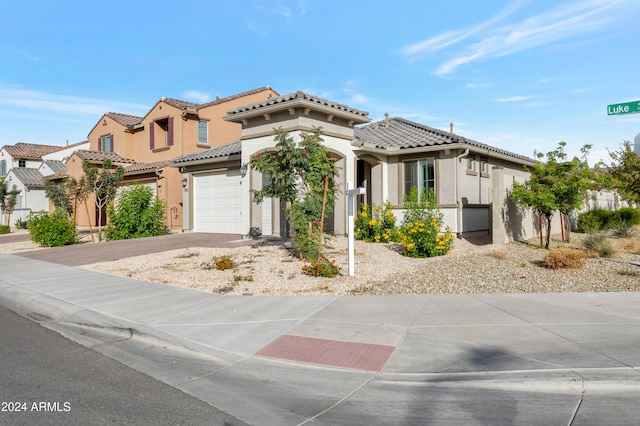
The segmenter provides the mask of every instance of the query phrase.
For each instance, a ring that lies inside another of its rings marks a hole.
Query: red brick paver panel
[[[289,335],[283,335],[261,350],[257,355],[267,357],[312,363],[332,366],[374,371],[380,371],[395,348],[394,346],[349,342]]]

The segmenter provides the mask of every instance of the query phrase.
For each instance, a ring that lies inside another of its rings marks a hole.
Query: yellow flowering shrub
[[[396,232],[396,219],[393,213],[391,203],[387,202],[384,206],[372,205],[371,214],[368,204],[363,204],[360,211],[355,219],[355,229],[354,234],[355,238],[368,242],[385,243],[394,241]]]
[[[453,247],[455,237],[449,227],[442,230],[444,222],[442,213],[436,207],[435,195],[431,192],[425,193],[419,201],[415,187],[404,199],[406,211],[403,224],[398,231],[398,242],[405,247],[402,254],[406,256],[419,258],[439,256],[449,253]]]

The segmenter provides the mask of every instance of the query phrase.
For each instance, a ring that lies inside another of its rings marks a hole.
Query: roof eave
[[[256,108],[245,111],[229,114],[223,118],[225,121],[238,122],[242,122],[242,120],[264,115],[291,108],[307,108],[334,116],[338,116],[353,122],[354,125],[359,124],[369,123],[372,119],[363,115],[316,103],[307,99],[296,99],[288,101],[280,102],[274,104]]]
[[[234,154],[230,155],[205,159],[192,160],[179,162],[174,161],[173,160],[169,167],[179,167],[177,168],[195,166],[204,164],[208,164],[228,161],[241,160],[241,154]]]

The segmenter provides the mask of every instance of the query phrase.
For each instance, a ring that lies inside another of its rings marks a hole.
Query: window
[[[206,121],[200,120],[198,123],[198,144],[208,145],[208,122]]]
[[[428,159],[412,160],[403,162],[404,168],[404,187],[405,195],[409,194],[412,188],[416,186],[418,193],[419,198],[426,189],[427,192],[432,189],[435,191],[435,162],[433,158]]]
[[[489,173],[488,165],[488,161],[486,158],[482,158],[480,161],[480,170],[481,176],[488,177]]]
[[[113,135],[107,135],[99,138],[98,145],[98,151],[107,152],[114,152]]]
[[[467,162],[466,173],[468,174],[475,175],[477,174],[476,167],[476,162],[475,157],[471,156],[470,156],[468,157],[467,158]]]
[[[0,161],[0,176],[5,176],[7,171],[6,170],[6,163],[3,159],[3,161]]]
[[[169,147],[174,144],[173,117],[169,117],[167,118],[161,119],[150,123],[149,129],[150,143],[150,149],[152,150],[160,148]]]
[[[19,159],[18,162],[18,167],[21,168],[25,168],[26,166],[26,160],[22,159]]]

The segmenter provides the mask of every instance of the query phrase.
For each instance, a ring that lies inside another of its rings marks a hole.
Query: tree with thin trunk
[[[98,210],[98,230],[99,238],[102,234],[102,211],[106,212],[107,205],[114,201],[116,197],[118,188],[123,178],[124,170],[120,166],[113,170],[111,160],[105,159],[100,170],[86,161],[83,165],[86,185],[90,188],[92,193],[96,195],[96,207]]]
[[[625,141],[620,149],[616,151],[609,151],[612,162],[608,169],[608,174],[603,174],[609,178],[608,185],[609,187],[618,191],[624,200],[635,204],[637,208],[640,203],[640,158],[634,151],[631,142]]]
[[[565,242],[569,241],[570,228],[568,219],[569,213],[582,207],[590,191],[598,188],[598,178],[595,172],[590,169],[586,160],[591,146],[586,144],[581,150],[582,156],[568,160],[564,149],[566,142],[560,142],[558,148],[545,154],[534,152],[535,156],[538,160],[531,169],[525,169],[531,173],[529,180],[522,184],[516,182],[513,187],[510,196],[519,204],[532,210],[545,220],[546,233],[544,245],[548,250],[551,236],[551,222],[554,212],[558,211],[564,217],[563,224],[565,230],[563,234]],[[545,162],[541,161],[546,158]]]
[[[8,182],[4,179],[0,179],[0,212],[4,214],[4,217],[6,226],[10,226],[10,216],[14,209],[18,196],[20,192],[17,188],[15,184],[9,190]]]

